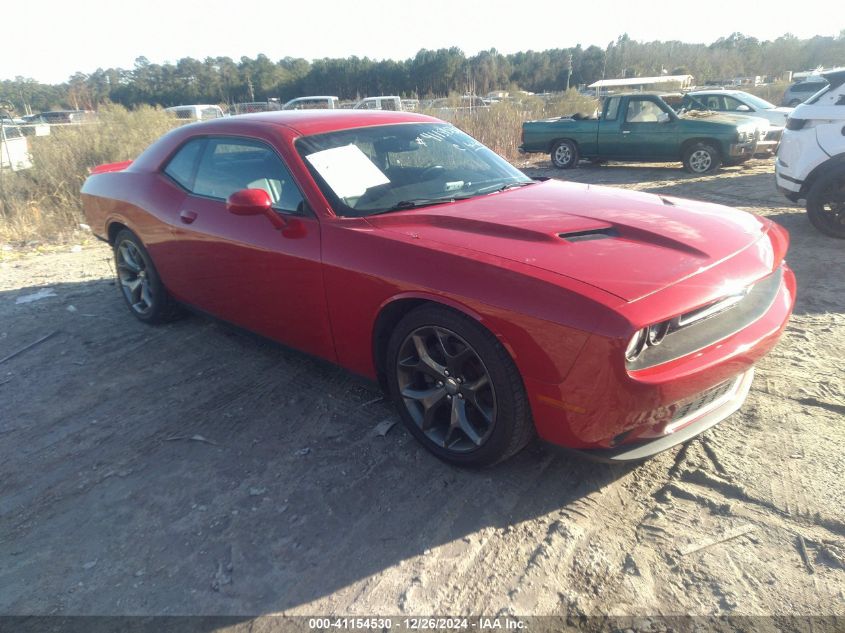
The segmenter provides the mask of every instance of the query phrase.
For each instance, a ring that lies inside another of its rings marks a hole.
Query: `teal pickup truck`
[[[607,160],[661,162],[681,161],[687,171],[698,174],[714,171],[722,165],[736,165],[754,156],[759,135],[760,122],[752,118],[701,112],[678,114],[658,94],[634,93],[614,95],[605,99],[600,115],[596,118],[563,117],[523,123],[521,152],[549,153],[554,166],[563,169],[575,167],[580,159],[588,159],[593,162],[603,162]]]

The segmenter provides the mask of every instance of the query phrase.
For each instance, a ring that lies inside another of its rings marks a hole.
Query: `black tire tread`
[[[845,181],[845,167],[840,167],[831,170],[819,177],[813,184],[807,196],[806,205],[809,220],[815,228],[826,235],[840,239],[845,239],[845,227],[840,231],[833,230],[821,217],[823,213],[821,209],[823,202],[820,197],[830,184],[836,184],[837,181]]]

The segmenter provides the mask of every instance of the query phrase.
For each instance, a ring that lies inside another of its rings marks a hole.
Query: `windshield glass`
[[[744,93],[743,98],[745,102],[759,109],[771,109],[776,107],[773,104],[761,98],[756,96],[749,93]]]
[[[359,217],[414,207],[446,203],[534,182],[488,148],[453,126],[445,123],[407,123],[403,124],[352,129],[305,137],[297,141],[297,148],[318,184],[338,215]]]

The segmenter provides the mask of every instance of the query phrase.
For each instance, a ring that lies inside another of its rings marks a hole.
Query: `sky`
[[[274,61],[287,56],[309,59],[355,56],[379,59],[407,59],[423,48],[460,47],[468,56],[492,47],[503,53],[596,44],[603,48],[625,31],[633,40],[665,40],[710,43],[735,31],[763,40],[772,39],[789,32],[800,38],[838,35],[845,27],[845,11],[835,10],[836,0],[767,0],[763,2],[708,0],[701,2],[662,0],[537,0],[522,3],[514,0],[421,0],[412,3],[407,0],[229,0],[120,2],[112,0],[40,0],[37,11],[24,11],[12,21],[4,19],[0,53],[0,79],[32,78],[45,83],[62,83],[76,72],[91,73],[99,67],[133,68],[136,57],[144,56],[154,63],[174,62],[183,57],[254,57],[261,52]]]

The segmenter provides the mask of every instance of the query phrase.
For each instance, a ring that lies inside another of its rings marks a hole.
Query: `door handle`
[[[188,210],[182,210],[179,215],[182,222],[186,224],[190,224],[196,219],[198,214],[196,212]]]
[[[626,135],[631,133],[630,130],[622,130],[622,134],[625,134]]]

